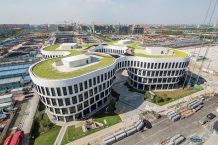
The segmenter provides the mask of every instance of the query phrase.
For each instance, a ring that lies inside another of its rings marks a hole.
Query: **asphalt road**
[[[204,103],[204,107],[199,111],[191,116],[183,120],[180,120],[174,123],[165,117],[156,123],[155,123],[151,129],[147,129],[143,132],[139,132],[116,143],[114,144],[117,145],[156,145],[160,143],[162,141],[173,136],[178,133],[182,134],[187,137],[196,134],[203,134],[205,130],[205,126],[201,126],[198,122],[201,118],[211,112],[215,113],[215,110],[218,106],[218,105],[212,101],[218,99],[218,96],[215,97],[209,99],[211,100],[206,100]],[[218,113],[216,113],[217,116],[216,120],[218,117]]]

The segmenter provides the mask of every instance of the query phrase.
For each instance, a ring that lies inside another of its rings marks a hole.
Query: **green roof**
[[[171,50],[175,53],[172,55],[152,55],[141,53],[134,53],[134,56],[137,56],[149,58],[183,58],[188,56],[188,54],[179,50],[175,49],[169,49]]]
[[[55,58],[47,60],[45,60],[33,66],[32,70],[34,74],[38,77],[49,79],[60,79],[71,78],[86,74],[87,73],[103,68],[111,64],[115,61],[115,58],[111,57],[104,57],[102,55],[98,63],[93,65],[89,66],[76,70],[74,70],[70,72],[61,72],[54,68],[52,65],[54,62],[59,61],[66,56],[63,57]],[[174,50],[174,55],[149,55],[141,53],[134,53],[134,56],[137,56],[149,58],[169,58],[182,57],[186,57],[189,55],[186,53],[175,49],[171,49],[173,52]],[[54,50],[57,48],[62,44],[57,44],[44,48],[44,50],[49,51],[67,51],[71,53],[68,56],[73,56],[85,53],[85,51],[79,50],[73,50],[75,49],[69,50]],[[134,46],[142,47],[137,45],[139,44],[139,43],[134,43]]]
[[[94,71],[98,69],[103,68],[113,63],[115,59],[112,57],[102,57],[100,60],[100,62],[96,64],[82,68],[83,69],[76,70],[69,72],[60,72],[53,67],[52,64],[56,61],[58,61],[62,58],[56,58],[48,60],[43,61],[35,65],[32,69],[33,73],[38,77],[49,79],[58,79],[71,78],[82,75],[86,74],[86,73]]]

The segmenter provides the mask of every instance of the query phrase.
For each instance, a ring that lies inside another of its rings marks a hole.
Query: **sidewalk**
[[[62,126],[61,130],[60,130],[58,135],[55,141],[54,145],[60,145],[66,131],[67,127],[68,126]]]

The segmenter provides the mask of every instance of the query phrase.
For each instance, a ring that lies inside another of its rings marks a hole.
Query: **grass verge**
[[[30,142],[31,145],[53,145],[59,132],[61,128],[62,127],[57,126],[50,121],[46,113],[45,114],[45,109],[44,105],[40,102],[38,108],[38,109],[36,113],[34,118],[33,123],[30,134],[31,134],[31,138],[32,138]]]
[[[82,131],[82,127],[75,128],[75,126],[72,126],[68,127],[62,140],[61,145],[63,145],[81,138],[96,132],[101,130],[107,127],[109,127],[120,122],[121,122],[121,118],[115,113],[114,112],[116,108],[115,107],[115,101],[112,99],[108,106],[97,112],[93,117],[94,120],[105,125],[104,126],[105,127],[93,129],[86,132],[84,132]],[[105,120],[108,123],[106,124],[105,124]]]

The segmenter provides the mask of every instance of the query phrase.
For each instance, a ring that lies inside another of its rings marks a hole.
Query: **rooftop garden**
[[[53,67],[52,64],[55,62],[60,60],[62,58],[55,58],[43,61],[35,65],[32,69],[33,73],[37,76],[42,78],[51,79],[61,79],[73,77],[79,76],[98,69],[103,68],[113,63],[115,59],[111,57],[102,57],[99,62],[99,63],[89,66],[86,67],[78,70],[76,70],[69,72],[60,72]],[[80,54],[80,51],[79,51],[75,53],[70,54],[72,55],[76,55]]]
[[[189,56],[188,55],[188,54],[179,50],[175,49],[169,49],[175,53],[171,55],[151,55],[143,53],[134,53],[134,56],[146,57],[149,58],[181,58]]]

